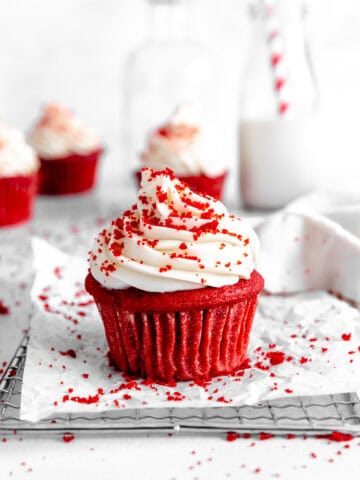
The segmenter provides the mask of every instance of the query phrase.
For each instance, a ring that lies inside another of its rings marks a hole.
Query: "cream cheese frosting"
[[[30,132],[28,138],[29,143],[34,147],[40,157],[46,159],[51,159],[60,158],[72,154],[88,154],[102,147],[101,146],[99,139],[92,129],[86,127],[82,121],[69,110],[58,104],[49,104],[45,106],[42,116]]]
[[[25,175],[30,175],[36,172],[39,167],[39,162],[35,152],[26,142],[23,134],[15,129],[0,124],[0,177],[9,177]]]
[[[191,105],[185,104],[178,107],[168,121],[162,126],[150,134],[146,150],[140,155],[144,166],[159,170],[166,168],[171,168],[178,177],[203,175],[214,177],[224,173],[225,167],[222,160],[223,156],[219,147],[219,135],[214,133],[209,124],[206,128],[202,128],[194,110]]]
[[[207,196],[194,193],[185,184],[178,180],[170,170],[160,171],[143,168],[141,182],[137,203],[98,235],[89,256],[90,270],[94,278],[107,289],[123,289],[131,286],[149,292],[165,292],[203,288],[208,286],[217,287],[235,284],[241,279],[248,279],[254,269],[259,247],[257,235],[246,222],[230,214],[222,203]]]

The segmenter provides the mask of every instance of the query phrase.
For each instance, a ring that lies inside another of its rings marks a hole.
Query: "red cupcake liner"
[[[98,161],[103,150],[99,149],[86,155],[74,154],[65,157],[54,159],[48,159],[40,158],[41,165],[40,172],[40,182],[39,193],[47,195],[63,195],[81,193],[91,190],[95,184],[97,176]]]
[[[217,200],[221,200],[228,172],[224,172],[224,173],[218,176],[214,177],[209,177],[204,175],[192,176],[178,176],[179,180],[186,183],[194,192],[201,193],[209,195]],[[141,179],[141,171],[137,171],[135,174],[139,184]]]
[[[94,298],[103,322],[111,356],[118,368],[126,373],[151,379],[155,381],[167,382],[187,380],[205,379],[220,375],[233,373],[239,370],[246,358],[250,332],[256,308],[258,296],[263,287],[263,279],[257,272],[253,272],[250,280],[240,280],[236,286],[222,287],[220,289],[208,288],[184,292],[161,293],[157,294],[144,292],[133,288],[122,290],[108,290],[103,287],[89,274],[85,282],[87,290]],[[172,297],[176,306],[185,305],[186,295],[189,299],[186,309],[174,309],[174,305],[167,311]],[[139,308],[145,305],[156,307],[143,311]]]
[[[36,172],[35,174],[24,176],[4,177],[0,178],[0,226],[9,226],[28,221],[32,217],[34,200],[37,187],[38,176]]]

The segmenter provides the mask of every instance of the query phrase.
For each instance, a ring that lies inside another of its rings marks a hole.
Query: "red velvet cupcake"
[[[26,144],[23,135],[19,132],[4,126],[0,126],[0,226],[3,227],[15,225],[27,221],[32,217],[34,198],[36,193],[39,163],[34,151],[30,146]]]
[[[192,190],[198,193],[204,193],[218,199],[222,198],[227,172],[221,157],[218,135],[210,133],[210,127],[201,128],[193,110],[189,105],[181,105],[165,124],[155,130],[149,137],[148,144],[145,150],[141,155],[143,166],[159,170],[170,168],[180,180],[188,184]],[[140,181],[140,171],[135,173]]]
[[[43,115],[29,134],[29,142],[36,150],[40,159],[41,165],[39,193],[49,195],[59,195],[76,194],[91,191],[94,187],[96,182],[99,159],[103,151],[98,138],[91,129],[85,127],[78,117],[66,109],[56,104],[50,104],[45,107]]]
[[[245,360],[250,331],[259,295],[263,287],[263,278],[253,269],[259,247],[255,232],[245,222],[229,214],[222,204],[207,196],[196,194],[174,177],[171,171],[157,171],[143,168],[141,185],[137,203],[98,235],[90,255],[90,270],[85,283],[87,291],[93,296],[103,321],[111,355],[117,366],[125,372],[163,382],[202,379],[236,372]]]

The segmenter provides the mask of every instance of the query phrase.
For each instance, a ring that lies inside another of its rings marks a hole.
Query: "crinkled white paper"
[[[210,407],[228,405],[252,404],[277,397],[296,395],[310,395],[359,391],[360,343],[360,316],[358,310],[324,292],[315,292],[289,296],[262,296],[253,326],[249,351],[250,367],[233,377],[218,377],[206,385],[196,385],[192,382],[179,382],[176,386],[148,385],[140,379],[131,381],[109,365],[107,354],[108,350],[99,314],[84,290],[83,282],[88,268],[85,260],[62,253],[42,240],[34,240],[34,249],[36,276],[32,294],[35,305],[23,382],[21,410],[21,419],[35,422],[42,418],[66,413],[97,412],[128,408],[183,407]]]

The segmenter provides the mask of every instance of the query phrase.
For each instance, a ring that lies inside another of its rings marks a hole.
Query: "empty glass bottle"
[[[176,106],[184,102],[195,104],[198,111],[210,121],[214,113],[214,79],[211,56],[209,52],[192,34],[191,0],[149,0],[149,34],[144,44],[131,53],[126,64],[125,72],[123,98],[123,119],[122,126],[124,147],[130,172],[138,168],[139,154],[143,149],[148,133],[166,120],[174,110]]]

